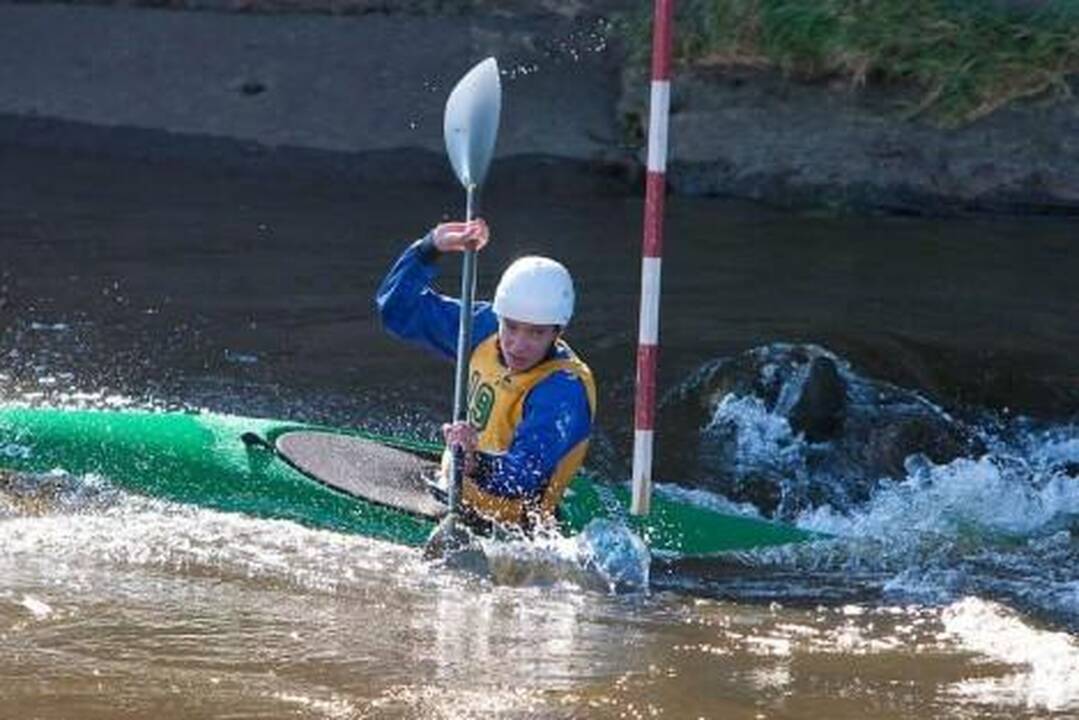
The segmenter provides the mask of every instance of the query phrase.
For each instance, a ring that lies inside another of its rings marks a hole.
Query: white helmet
[[[521,322],[536,324],[566,326],[573,315],[575,293],[571,277],[567,269],[554,259],[538,256],[527,256],[515,260],[503,273],[496,289],[492,308],[498,316]]]

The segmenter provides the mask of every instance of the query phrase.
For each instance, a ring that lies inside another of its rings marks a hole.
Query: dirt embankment
[[[506,96],[499,154],[541,162],[562,161],[639,188],[649,78],[628,64],[608,19],[635,6],[635,2],[558,0],[178,0],[150,8],[108,3],[0,4],[0,114],[240,140],[266,147],[288,147],[380,156],[406,149],[441,155],[441,105],[454,80],[478,58],[496,54],[502,65]],[[768,72],[680,68],[673,88],[669,182],[673,192],[751,198],[778,205],[911,213],[987,212],[1079,214],[1079,100],[1013,105],[960,129],[945,129],[902,115],[903,90],[853,89],[847,84],[802,84]],[[380,163],[380,171],[423,175],[428,164],[406,160]]]

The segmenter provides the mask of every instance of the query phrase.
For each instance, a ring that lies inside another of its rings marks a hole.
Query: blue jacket
[[[592,421],[586,390],[580,380],[571,373],[559,370],[533,387],[526,400],[522,417],[507,453],[496,455],[478,454],[478,470],[475,480],[488,492],[508,498],[532,497],[541,493],[560,460],[590,434]],[[441,253],[434,247],[432,236],[428,236],[412,244],[397,260],[378,288],[376,302],[383,325],[391,334],[424,347],[452,362],[456,360],[456,347],[461,308],[459,300],[439,294],[432,286],[438,274],[436,260]],[[471,351],[498,330],[498,319],[488,302],[475,303]]]

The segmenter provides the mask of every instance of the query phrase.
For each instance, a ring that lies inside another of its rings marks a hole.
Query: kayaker
[[[574,310],[574,288],[567,268],[549,258],[528,255],[513,262],[501,276],[493,301],[475,303],[469,375],[468,421],[444,424],[442,431],[447,447],[461,447],[465,453],[464,478],[460,500],[473,519],[529,529],[551,522],[566,488],[582,463],[588,447],[595,408],[595,386],[590,370],[561,337]],[[392,267],[377,291],[376,301],[383,324],[392,335],[417,343],[454,362],[461,308],[459,300],[438,293],[433,287],[438,274],[437,260],[442,254],[483,248],[489,240],[489,228],[481,218],[470,223],[444,222],[407,248]]]

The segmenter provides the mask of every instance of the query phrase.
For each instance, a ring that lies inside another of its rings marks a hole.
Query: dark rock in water
[[[935,463],[942,464],[968,453],[974,449],[970,439],[963,430],[941,418],[928,415],[892,418],[879,427],[871,428],[865,443],[866,452],[865,465],[893,478],[903,477],[905,459],[914,454],[923,454]]]
[[[730,484],[724,494],[732,499],[742,502],[749,503],[768,516],[774,516],[781,514],[780,510],[783,505],[784,497],[782,477],[766,471],[757,473],[735,474],[730,479]]]
[[[907,457],[918,454],[938,464],[985,451],[971,430],[916,393],[858,376],[844,361],[817,346],[776,344],[710,363],[665,398],[660,406],[658,435],[666,439],[657,449],[658,466],[663,469],[663,479],[715,491],[732,500],[750,503],[769,516],[790,517],[808,507],[828,504],[842,510],[869,499],[882,478],[903,479]]]
[[[827,357],[815,357],[810,362],[806,379],[802,386],[800,395],[788,414],[792,429],[803,434],[810,442],[819,442],[835,438],[842,429],[846,404],[846,388],[834,361]]]
[[[687,382],[675,389],[663,399],[663,412],[680,413],[686,418],[694,418],[704,423],[712,414],[712,410],[727,395],[754,396],[761,399],[767,407],[772,408],[782,404],[795,408],[808,424],[814,424],[812,417],[833,412],[821,408],[842,402],[842,381],[838,376],[834,360],[821,349],[810,346],[785,345],[783,354],[776,353],[764,358],[763,353],[767,348],[752,350],[732,358],[723,358],[707,364],[698,370]],[[806,381],[799,384],[796,395],[786,399],[782,398],[787,380],[801,372]],[[829,366],[839,387],[829,387]],[[803,384],[813,384],[813,390],[803,390]],[[833,396],[838,388],[840,397]]]

